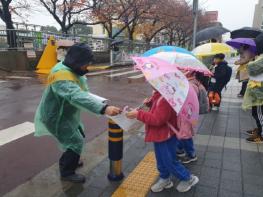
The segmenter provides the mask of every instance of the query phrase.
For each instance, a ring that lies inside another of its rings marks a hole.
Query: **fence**
[[[22,50],[25,48],[25,44],[30,43],[34,44],[33,45],[34,50],[43,50],[47,43],[48,39],[50,36],[54,36],[56,40],[64,39],[67,40],[71,40],[75,42],[85,42],[89,44],[96,51],[103,51],[107,50],[107,44],[109,43],[109,39],[105,38],[99,38],[93,37],[89,35],[65,35],[60,33],[46,32],[35,31],[23,30],[1,30],[0,33],[0,49],[4,50],[9,49],[16,48],[14,49]],[[12,45],[13,43],[13,46],[9,47],[10,43]]]
[[[65,35],[60,33],[46,32],[35,31],[23,30],[0,30],[0,50],[14,49],[19,50],[29,50],[28,46],[32,46],[31,50],[42,51],[45,47],[50,36],[54,36],[57,41],[61,39],[66,40],[71,40],[75,42],[85,42],[91,47],[93,51],[100,52],[110,52],[110,45],[113,40],[106,38],[95,37],[90,35]],[[153,43],[149,46],[145,43],[141,41],[134,41],[124,40],[118,44],[119,51],[112,51],[111,55],[112,63],[124,63],[132,61],[130,57],[134,55],[141,54],[149,48],[160,46],[157,44],[153,44]]]

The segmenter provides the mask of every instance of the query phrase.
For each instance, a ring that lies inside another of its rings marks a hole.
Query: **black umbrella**
[[[259,34],[255,39],[255,40],[257,51],[257,53],[258,55],[263,53],[263,33]]]
[[[214,26],[210,27],[203,29],[198,32],[197,31],[196,39],[197,43],[200,42],[212,39],[212,38],[216,38],[227,32],[231,32],[229,30],[223,27],[219,26]]]
[[[262,34],[262,31],[258,29],[249,27],[243,27],[243,28],[235,30],[231,32],[231,37],[232,39],[239,38],[256,38],[261,32]]]

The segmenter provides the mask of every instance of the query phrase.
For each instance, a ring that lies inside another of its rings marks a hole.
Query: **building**
[[[254,16],[253,23],[253,27],[256,28],[263,30],[263,0],[259,0],[257,4],[255,6]]]
[[[104,27],[102,26],[104,25],[99,24],[95,25],[89,26],[92,27],[93,31],[93,36],[97,37],[106,38],[108,37],[108,35]]]
[[[218,11],[207,11],[203,14],[209,19],[207,20],[211,22],[209,23],[217,23],[218,21]]]

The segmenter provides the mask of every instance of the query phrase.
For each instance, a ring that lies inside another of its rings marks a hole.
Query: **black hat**
[[[93,54],[91,48],[87,45],[83,43],[77,43],[79,44],[74,44],[74,45],[70,47],[67,53],[63,62],[63,64],[64,64],[74,70],[75,70],[85,65],[88,65],[92,60],[93,62]]]
[[[259,55],[263,53],[263,33],[259,34],[255,39],[257,54]]]
[[[214,58],[223,59],[225,58],[225,55],[222,53],[218,53],[220,54],[216,54],[214,57]]]

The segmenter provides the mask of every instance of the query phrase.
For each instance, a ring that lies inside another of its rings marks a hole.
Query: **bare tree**
[[[141,21],[141,25],[139,26],[138,27],[137,31],[142,34],[142,35],[144,39],[147,43],[150,43],[155,36],[159,33],[165,30],[170,27],[175,23],[186,15],[187,4],[184,3],[184,1],[178,0],[159,0],[149,11],[147,14],[142,17]]]
[[[92,10],[99,2],[98,0],[38,0],[43,7],[49,12],[60,26],[61,28],[62,33],[67,34],[68,34],[69,30],[75,25],[91,25],[98,24],[98,23],[90,21],[89,17]]]
[[[134,39],[134,35],[139,24],[143,22],[142,20],[146,14],[147,16],[148,14],[152,8],[154,8],[158,2],[158,0],[120,0],[120,3],[123,10],[127,9],[123,17],[122,23],[122,27],[123,26],[127,27],[126,30],[129,40],[133,40]]]
[[[14,15],[21,16],[21,10],[29,9],[29,3],[25,0],[0,0],[0,18],[5,24],[7,31],[7,39],[9,47],[10,48],[14,48],[17,46],[16,39],[16,35],[15,31],[12,31],[16,28],[14,28],[12,16]]]
[[[138,30],[143,36],[146,42],[150,43],[153,38],[160,32],[168,39],[168,44],[173,45],[178,45],[184,47],[188,47],[189,40],[192,38],[193,28],[192,6],[187,1],[181,0],[160,0],[154,10],[154,6],[150,11],[149,14],[145,16],[142,20],[142,22]],[[198,26],[199,28],[209,23],[206,16],[203,15],[203,11],[199,9],[199,15]]]
[[[99,23],[104,27],[108,34],[109,38],[114,39],[117,37],[126,30],[130,31],[130,35],[133,33],[139,16],[142,14],[143,10],[141,9],[139,14],[138,8],[139,2],[143,1],[141,0],[121,0],[117,1],[101,0],[101,3],[97,5],[93,11],[93,20],[98,22]],[[128,37],[132,40],[132,35]],[[140,2],[140,6],[142,5]]]
[[[94,21],[100,21],[100,23],[107,32],[108,33],[108,37],[112,39],[116,37],[113,35],[113,31],[114,27],[121,18],[124,13],[123,11],[123,14],[120,10],[120,6],[119,2],[115,1],[116,2],[106,0],[102,0],[100,4],[97,4],[93,10],[92,15]],[[116,32],[116,35],[119,35],[124,30]]]

